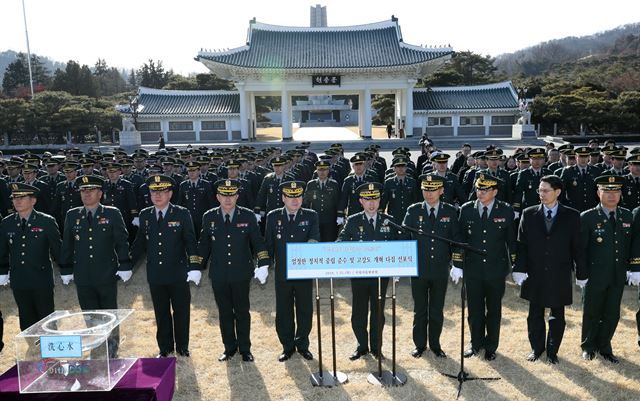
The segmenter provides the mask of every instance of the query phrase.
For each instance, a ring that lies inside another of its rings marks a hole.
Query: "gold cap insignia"
[[[608,179],[609,184],[610,183],[614,183],[615,182],[615,178],[614,176],[610,176]]]
[[[298,185],[294,182],[291,183],[291,188],[296,188],[297,186]]]
[[[231,182],[230,180],[226,180],[225,182],[225,186],[231,186]]]
[[[84,183],[88,183],[88,178],[87,176],[83,176],[82,181]]]

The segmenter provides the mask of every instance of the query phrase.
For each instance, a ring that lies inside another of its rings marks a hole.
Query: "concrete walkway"
[[[337,142],[344,141],[361,140],[360,136],[349,129],[344,127],[324,127],[320,128],[316,127],[302,127],[297,129],[293,135],[293,140],[302,142],[307,141]]]

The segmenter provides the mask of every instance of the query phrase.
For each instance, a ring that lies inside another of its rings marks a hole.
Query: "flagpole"
[[[27,61],[28,61],[29,78],[30,82],[31,98],[35,97],[34,96],[33,77],[32,73],[31,60],[31,55],[30,50],[28,33],[27,26],[26,14],[24,0],[22,0],[23,15],[25,28],[26,41],[28,57]]]

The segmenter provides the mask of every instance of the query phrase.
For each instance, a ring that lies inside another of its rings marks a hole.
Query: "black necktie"
[[[289,214],[289,222],[291,225],[294,221],[295,215],[293,214]]]
[[[487,206],[483,206],[482,219],[484,221],[486,221],[488,217],[488,208]]]
[[[321,182],[319,186],[321,192],[324,188],[324,184]]]
[[[26,219],[22,218],[21,221],[21,229],[24,231],[26,228],[26,223],[27,225]]]
[[[230,225],[230,218],[229,214],[225,214],[225,223],[227,226]]]
[[[163,222],[163,215],[162,211],[159,211],[158,214],[158,224],[162,224]]]
[[[610,211],[609,214],[609,221],[613,228],[615,229],[616,224],[615,213],[614,211]]]
[[[640,177],[635,177],[635,181],[636,185],[640,185]]]
[[[432,226],[435,222],[435,208],[431,207],[429,217],[430,223]]]
[[[372,229],[373,227],[374,229],[374,219],[372,218],[369,219],[369,223]]]
[[[550,220],[552,219],[552,212],[551,210],[547,210],[547,219]]]
[[[93,216],[91,211],[90,210],[87,214],[87,220],[90,226],[91,224],[92,226],[92,218]]]

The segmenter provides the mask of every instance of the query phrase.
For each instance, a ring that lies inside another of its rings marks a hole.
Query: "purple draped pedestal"
[[[170,401],[173,396],[175,384],[175,372],[176,362],[175,358],[139,358],[131,367],[114,388],[110,391],[51,393],[42,393],[20,394],[19,389],[17,366],[13,367],[0,376],[0,400],[4,401],[17,400],[44,400],[51,401],[55,400],[74,401],[79,400],[102,401]]]

